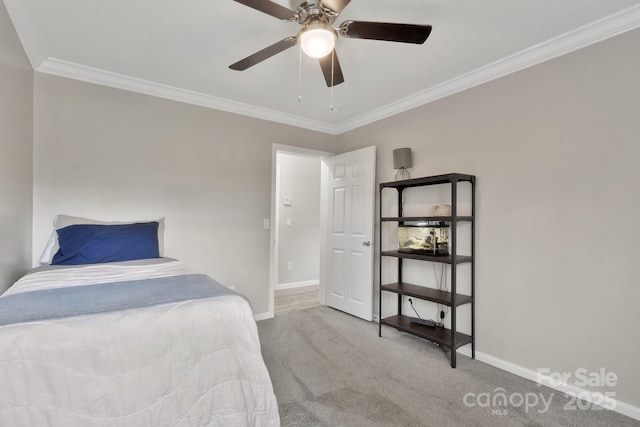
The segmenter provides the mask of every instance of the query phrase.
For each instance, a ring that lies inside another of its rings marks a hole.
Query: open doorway
[[[321,160],[332,153],[273,144],[272,209],[271,282],[270,308],[271,314],[277,315],[318,305],[325,300],[320,297],[322,228],[324,219],[321,210]]]

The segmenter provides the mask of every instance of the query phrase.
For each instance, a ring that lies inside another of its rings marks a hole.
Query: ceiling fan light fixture
[[[322,58],[329,54],[335,47],[337,37],[335,31],[323,24],[310,24],[301,31],[299,35],[300,44],[301,48],[305,54],[313,58]]]

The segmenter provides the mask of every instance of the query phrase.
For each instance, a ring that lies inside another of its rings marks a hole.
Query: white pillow
[[[41,264],[50,264],[53,257],[57,251],[57,233],[55,229],[54,229],[41,256],[39,260]],[[54,248],[56,248],[55,250],[54,252]]]
[[[50,264],[54,256],[59,249],[57,230],[71,225],[82,224],[111,225],[119,225],[149,222],[158,222],[158,244],[160,257],[164,257],[164,217],[156,220],[148,220],[117,222],[113,221],[111,222],[103,221],[80,217],[76,217],[67,215],[57,215],[54,220],[54,230],[49,239],[40,259],[40,264]]]

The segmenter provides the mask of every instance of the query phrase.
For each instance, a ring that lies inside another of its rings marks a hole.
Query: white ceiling
[[[352,0],[337,19],[336,25],[346,20],[355,20],[428,24],[434,26],[431,35],[424,45],[340,38],[336,47],[346,82],[331,89],[327,88],[317,61],[303,56],[300,73],[298,49],[292,48],[242,72],[230,70],[229,65],[298,31],[298,24],[282,21],[230,0],[4,0],[34,70],[121,88],[336,134],[471,87],[640,26],[640,0]],[[276,0],[280,4],[292,9],[297,0]],[[330,112],[331,99],[337,111]]]

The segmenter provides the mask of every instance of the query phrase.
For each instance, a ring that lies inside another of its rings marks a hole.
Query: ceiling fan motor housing
[[[324,7],[320,1],[307,1],[298,6],[296,13],[296,19],[299,24],[305,26],[311,24],[320,22],[329,25],[336,19],[337,15],[330,10]]]

